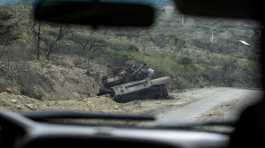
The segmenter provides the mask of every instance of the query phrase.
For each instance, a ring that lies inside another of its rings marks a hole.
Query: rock
[[[16,99],[12,99],[11,102],[13,103],[17,103],[17,100]]]
[[[8,88],[7,87],[5,91],[8,93],[12,93],[13,92],[12,89]]]
[[[35,108],[33,104],[26,104],[25,106],[32,110],[36,109]]]
[[[16,108],[20,110],[22,109],[22,106],[20,105],[16,105]]]
[[[161,104],[161,101],[157,101],[156,104]]]

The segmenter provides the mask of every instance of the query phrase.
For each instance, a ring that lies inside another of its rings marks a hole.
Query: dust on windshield
[[[181,120],[193,121],[194,114],[201,120],[221,118],[225,118],[233,109],[249,102],[261,94],[261,73],[259,67],[259,38],[261,34],[261,27],[255,21],[240,20],[209,19],[182,15],[175,11],[173,5],[166,0],[157,1],[158,11],[155,25],[149,29],[115,28],[101,28],[94,30],[85,26],[70,26],[35,22],[31,17],[32,7],[29,3],[3,4],[8,1],[0,1],[0,111],[19,111],[17,112],[30,111],[70,110],[79,111],[121,113],[132,114],[151,114],[170,119],[175,118]]]

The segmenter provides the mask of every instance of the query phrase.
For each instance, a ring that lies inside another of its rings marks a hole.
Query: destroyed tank
[[[152,99],[169,98],[168,90],[167,89],[167,85],[170,81],[170,77],[161,77],[153,79],[149,76],[148,77],[148,72],[145,72],[146,68],[141,67],[134,71],[127,71],[126,74],[123,74],[112,77],[109,78],[105,77],[101,80],[103,85],[98,94],[98,96],[109,94],[113,99],[115,101],[121,103],[125,103],[133,100],[144,99]]]

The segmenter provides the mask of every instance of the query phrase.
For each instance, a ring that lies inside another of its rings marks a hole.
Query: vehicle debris
[[[120,73],[113,77],[104,77],[102,80],[103,86],[100,90],[98,94],[98,96],[109,94],[116,102],[123,103],[125,103],[133,100],[140,99],[151,98],[149,99],[169,98],[168,90],[167,89],[167,85],[171,78],[166,76],[164,77],[153,78],[154,73],[155,71],[150,67],[144,64],[136,65],[134,64],[129,66],[125,69],[119,72]]]

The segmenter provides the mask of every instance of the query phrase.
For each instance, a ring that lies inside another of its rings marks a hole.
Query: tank
[[[141,67],[134,70],[135,71],[126,72],[122,74],[112,77],[109,78],[105,77],[101,80],[103,85],[100,90],[98,94],[98,96],[109,94],[113,99],[115,101],[121,103],[125,103],[133,100],[146,99],[162,99],[169,98],[169,96],[167,86],[170,81],[170,77],[164,76],[166,77],[161,77],[152,79],[152,78],[149,74],[144,66]]]

